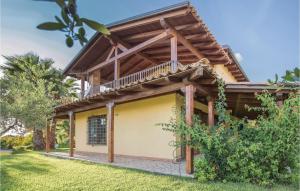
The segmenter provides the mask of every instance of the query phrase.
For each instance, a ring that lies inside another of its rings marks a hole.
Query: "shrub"
[[[195,173],[195,177],[201,182],[203,182],[215,180],[216,176],[216,170],[211,163],[210,165],[209,163],[205,157],[201,157],[203,158],[196,159],[195,162],[195,169],[197,169]]]
[[[29,135],[23,136],[15,136],[9,135],[2,137],[1,137],[0,141],[1,149],[13,149],[14,147],[25,146],[29,149],[30,148],[32,147],[32,136],[30,133]]]
[[[273,96],[267,92],[256,96],[261,103],[262,107],[256,108],[249,108],[249,110],[261,111],[261,115],[256,120],[252,121],[231,118],[226,112],[225,107],[226,107],[223,84],[219,85],[219,100],[217,101],[216,108],[218,115],[218,122],[216,126],[210,128],[204,124],[195,115],[192,127],[191,129],[185,122],[183,114],[180,120],[172,119],[168,124],[161,124],[164,129],[176,133],[178,137],[190,136],[190,142],[183,139],[179,139],[173,145],[177,147],[189,145],[203,154],[203,158],[195,161],[195,176],[201,181],[219,180],[241,182],[249,182],[267,186],[276,183],[297,183],[299,180],[299,146],[300,142],[299,125],[300,112],[299,111],[300,99],[299,95],[292,94],[285,101],[282,107],[278,107]]]

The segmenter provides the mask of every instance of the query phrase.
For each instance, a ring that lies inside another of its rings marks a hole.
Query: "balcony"
[[[184,67],[178,62],[174,62],[170,61],[159,65],[154,66],[138,72],[120,78],[120,79],[97,85],[91,86],[84,90],[83,97],[87,97],[91,96],[95,94],[109,92],[109,91],[127,87],[136,84],[141,83],[147,80],[160,77],[161,76],[165,76],[172,73],[176,72],[178,69]]]
[[[88,87],[87,89],[80,93],[79,92],[78,98],[65,98],[61,99],[61,105],[69,104],[73,102],[77,102],[81,100],[87,100],[90,98],[100,95],[106,95],[113,94],[116,92],[128,91],[128,89],[132,88],[138,85],[144,84],[148,84],[157,85],[158,81],[172,77],[177,78],[183,79],[187,75],[191,74],[191,72],[201,69],[203,76],[203,69],[205,70],[206,76],[209,72],[211,74],[212,70],[207,64],[207,60],[202,59],[195,63],[184,65],[178,62],[173,62],[171,61],[160,64],[132,74],[120,78],[120,79],[101,84]]]

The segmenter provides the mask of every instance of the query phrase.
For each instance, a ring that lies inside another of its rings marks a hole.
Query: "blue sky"
[[[228,44],[236,53],[241,61],[241,64],[251,81],[262,82],[269,78],[273,78],[275,73],[282,75],[286,69],[291,69],[299,65],[299,0],[192,0],[191,3],[196,7],[198,14],[205,22],[220,44]],[[54,21],[54,14],[59,15],[59,9],[55,3],[34,1],[32,0],[1,0],[1,44],[0,55],[6,55],[21,54],[32,51],[43,57],[49,57],[54,59],[57,67],[64,68],[73,57],[81,48],[78,44],[72,48],[67,48],[64,43],[64,34],[60,32],[55,32],[41,31],[36,29],[36,25],[42,22],[49,21]],[[78,0],[79,12],[80,16],[90,18],[106,24],[138,14],[156,9],[183,1],[178,0],[132,0]],[[89,31],[89,38],[93,31]]]

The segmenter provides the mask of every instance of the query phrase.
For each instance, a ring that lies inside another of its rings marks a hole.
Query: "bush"
[[[196,168],[195,177],[201,182],[203,182],[215,180],[216,176],[216,170],[211,163],[210,165],[209,163],[205,157],[194,160],[196,161],[195,162],[195,170]]]
[[[278,107],[273,96],[267,92],[256,96],[261,102],[262,107],[256,108],[249,108],[249,110],[261,111],[261,115],[255,120],[251,121],[231,118],[226,112],[225,107],[226,106],[223,88],[219,86],[219,95],[222,99],[217,101],[216,108],[218,114],[218,124],[210,128],[204,124],[195,116],[191,129],[186,123],[183,115],[179,122],[175,119],[171,120],[169,124],[162,124],[164,129],[176,133],[178,137],[190,137],[190,142],[183,139],[177,141],[174,146],[178,147],[188,145],[202,153],[204,158],[195,161],[195,175],[199,181],[222,180],[222,181],[249,182],[261,185],[269,186],[275,183],[298,183],[299,179],[299,152],[300,136],[299,132],[300,128],[299,123],[300,114],[299,110],[300,100],[300,95],[291,94],[285,101],[282,107]]]
[[[30,133],[29,135],[23,136],[15,136],[9,135],[2,137],[1,137],[0,141],[1,149],[13,149],[15,147],[26,146],[26,148],[28,148],[32,147],[32,136]]]

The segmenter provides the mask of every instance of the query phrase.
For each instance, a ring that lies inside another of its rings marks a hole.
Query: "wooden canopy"
[[[233,59],[217,42],[207,27],[197,15],[195,9],[188,2],[184,2],[140,15],[123,20],[107,25],[111,33],[111,36],[104,36],[97,32],[87,44],[71,62],[64,71],[65,75],[79,76],[78,74],[91,72],[101,67],[101,78],[110,82],[114,77],[113,55],[116,51],[120,65],[120,76],[124,76],[167,61],[171,61],[171,54],[170,39],[172,35],[177,37],[178,41],[177,51],[178,53],[178,61],[183,64],[188,64],[196,62],[202,58],[207,58],[212,65],[219,64],[229,65],[238,81],[247,81],[247,77],[243,73],[236,73],[236,68],[240,68]],[[144,45],[147,41],[147,46]]]

